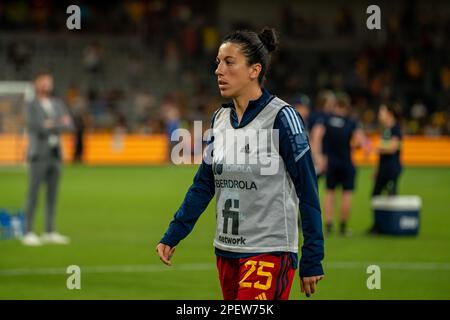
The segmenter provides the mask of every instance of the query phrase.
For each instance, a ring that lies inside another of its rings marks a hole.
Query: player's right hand
[[[165,244],[161,243],[159,243],[156,248],[156,250],[159,256],[161,261],[165,264],[169,266],[171,266],[171,264],[170,260],[175,251],[176,247],[173,247],[173,248]]]
[[[316,290],[317,283],[325,277],[322,275],[318,275],[320,276],[301,277],[300,281],[301,291],[303,293],[309,298]]]

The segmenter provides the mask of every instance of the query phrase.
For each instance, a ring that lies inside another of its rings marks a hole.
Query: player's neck
[[[238,118],[239,123],[240,123],[244,113],[248,106],[249,102],[249,101],[256,100],[261,97],[262,93],[262,89],[258,86],[254,86],[244,91],[244,93],[234,98],[233,99],[234,104]]]

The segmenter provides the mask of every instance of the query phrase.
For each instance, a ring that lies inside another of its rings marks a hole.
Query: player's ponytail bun
[[[278,41],[275,29],[266,27],[264,27],[260,33],[259,32],[258,36],[260,40],[264,45],[264,47],[269,51],[267,52],[272,52],[276,50],[278,46]]]

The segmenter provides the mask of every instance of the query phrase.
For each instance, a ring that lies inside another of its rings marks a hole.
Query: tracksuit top
[[[215,113],[212,120],[212,134],[207,142],[211,157],[205,156],[183,201],[160,242],[174,247],[190,233],[199,217],[212,199],[216,195],[216,232],[214,243],[216,255],[228,258],[243,258],[265,253],[277,254],[283,252],[290,252],[296,268],[298,263],[299,209],[303,236],[300,264],[300,276],[323,275],[322,261],[324,256],[324,243],[316,174],[312,160],[308,137],[303,121],[298,113],[285,102],[263,89],[263,94],[257,99],[250,102],[239,124],[233,103],[223,104]],[[244,161],[238,161],[238,157],[244,157]]]

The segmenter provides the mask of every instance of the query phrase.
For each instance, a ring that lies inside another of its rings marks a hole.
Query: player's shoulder
[[[214,111],[212,116],[211,119],[210,124],[211,122],[211,127],[213,127],[216,119],[223,113],[228,109],[230,104],[229,103],[227,104],[223,104]]]
[[[280,149],[289,150],[288,152],[293,154],[295,162],[302,158],[302,157],[310,148],[308,140],[308,136],[302,119],[299,113],[289,104],[285,104],[278,113],[276,121],[277,129],[281,129],[284,133],[282,136],[280,132],[280,137],[284,137],[282,141],[280,141]]]
[[[292,109],[292,106],[287,102],[277,96],[273,96],[269,103],[273,109],[274,108],[278,109],[278,111],[281,111],[283,108],[287,107],[291,107]]]
[[[274,96],[270,101],[269,103],[270,107],[276,109],[276,113],[275,118],[276,121],[282,119],[280,118],[285,118],[288,116],[291,118],[298,115],[298,114],[294,108],[287,102],[280,98],[276,96]]]
[[[281,124],[281,127],[287,130],[291,133],[295,135],[297,134],[301,134],[305,133],[305,128],[303,120],[300,115],[292,106],[285,102],[284,105],[280,107],[276,117],[277,122]]]

